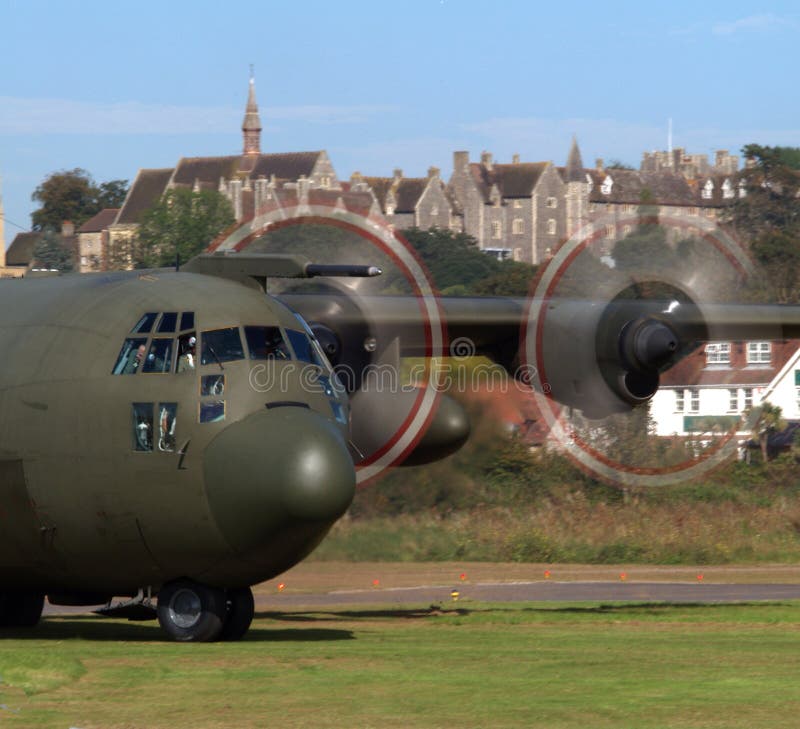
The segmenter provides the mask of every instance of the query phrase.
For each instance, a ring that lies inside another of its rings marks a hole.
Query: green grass
[[[82,617],[50,618],[30,634],[17,633],[4,638],[0,652],[0,724],[10,727],[103,729],[181,727],[537,727],[637,727],[796,727],[800,701],[800,603],[699,606],[690,605],[496,604],[461,602],[442,605],[442,610],[368,608],[260,614],[246,640],[238,644],[180,645],[163,642],[158,627]]]

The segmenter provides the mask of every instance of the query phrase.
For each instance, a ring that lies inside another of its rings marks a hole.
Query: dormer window
[[[745,181],[742,179],[739,183],[739,197],[742,198],[746,197],[747,193]]]
[[[393,215],[395,210],[395,208],[393,204],[387,203],[386,208],[386,214],[389,215]]]
[[[714,186],[712,181],[709,179],[704,186],[701,193],[703,199],[710,199],[712,198]]]
[[[724,199],[732,199],[735,195],[733,187],[728,179],[725,179],[722,185],[722,193]]]
[[[607,175],[604,180],[601,186],[601,193],[605,195],[610,195],[612,191],[613,184],[614,184],[613,180],[610,175]]]
[[[706,358],[706,364],[730,364],[730,356],[731,346],[730,342],[720,342],[707,344],[705,348]]]
[[[771,342],[767,341],[747,342],[747,365],[756,364],[767,365],[771,363]]]

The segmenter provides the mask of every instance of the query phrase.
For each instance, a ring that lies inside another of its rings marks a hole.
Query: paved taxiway
[[[547,601],[600,601],[604,602],[621,601],[687,603],[725,603],[800,599],[800,584],[727,584],[655,582],[643,583],[589,581],[581,582],[537,582],[458,584],[450,586],[426,586],[362,590],[341,590],[319,593],[256,595],[257,609],[336,606],[355,604],[395,605],[453,602],[453,590],[458,591],[458,601],[530,602]]]

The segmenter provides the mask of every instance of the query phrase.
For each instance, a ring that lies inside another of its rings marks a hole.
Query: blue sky
[[[716,148],[737,149],[749,142],[800,146],[800,95],[796,92],[800,7],[791,2],[569,3],[507,1],[409,0],[403,3],[363,2],[192,2],[82,3],[0,0],[0,173],[6,216],[6,243],[30,223],[31,192],[49,172],[83,166],[99,181],[133,177],[140,167],[172,167],[181,156],[233,154],[241,150],[240,124],[246,97],[249,64],[254,63],[264,151],[328,150],[340,178],[357,171],[382,176],[401,166],[407,175],[422,175],[433,164],[449,177],[453,150],[467,148],[475,159],[485,148],[503,162],[517,151],[524,161],[552,160],[563,165],[573,133],[577,134],[586,165],[601,157],[638,165],[642,151],[667,148],[667,120],[672,117],[674,145],[709,154]]]

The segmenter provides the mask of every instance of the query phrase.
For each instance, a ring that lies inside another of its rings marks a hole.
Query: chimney
[[[490,171],[492,168],[493,158],[492,153],[486,151],[482,151],[481,156],[481,164]]]
[[[595,162],[595,166],[597,171],[603,171],[604,167],[604,162],[603,158],[596,158]]]
[[[61,233],[62,237],[70,237],[74,236],[75,232],[75,227],[72,222],[67,220],[62,222]]]
[[[428,168],[428,177],[429,179],[434,178],[438,178],[440,175],[440,170],[437,166],[432,166]]]
[[[520,156],[518,153],[514,153],[512,157],[512,164],[519,164],[520,162]]]
[[[469,162],[469,155],[468,151],[454,151],[453,156],[453,167],[454,173],[461,173],[466,172]]]
[[[395,168],[393,171],[393,176],[395,180],[400,180],[403,176],[403,172],[401,168]]]

